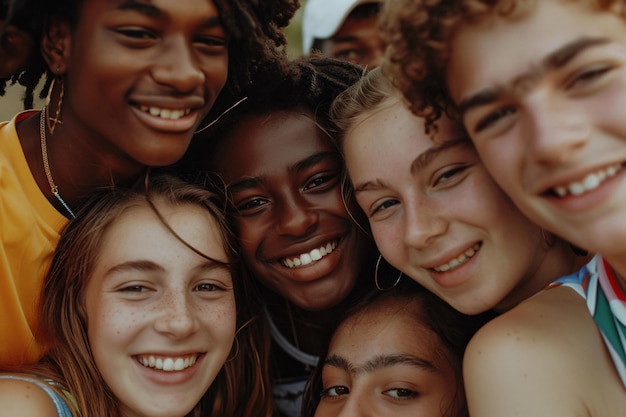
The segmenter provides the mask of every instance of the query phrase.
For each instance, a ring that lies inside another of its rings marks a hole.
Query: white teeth
[[[454,269],[468,261],[468,260],[474,256],[480,247],[478,242],[475,246],[467,250],[463,253],[445,264],[432,268],[438,272],[445,272]]]
[[[589,174],[580,181],[573,182],[569,184],[555,187],[554,192],[560,197],[564,197],[570,194],[574,196],[580,195],[588,191],[595,189],[604,181],[608,178],[615,176],[622,168],[621,164],[616,164],[600,170],[596,172]]]
[[[310,254],[312,261],[316,261],[322,258],[322,255],[320,250],[318,249],[314,249]]]
[[[138,361],[144,366],[152,368],[169,372],[176,371],[180,371],[194,365],[197,359],[196,355],[184,358],[180,357],[155,358],[155,357],[151,355],[149,356],[142,356],[138,357]]]
[[[150,107],[142,105],[138,107],[143,111],[152,115],[153,116],[157,116],[166,119],[172,120],[176,120],[190,113],[192,109],[186,108],[188,109],[163,109],[156,107]]]
[[[311,255],[305,253],[300,256],[300,259],[303,266],[311,264],[313,261]]]
[[[299,266],[305,266],[313,263],[321,259],[325,256],[331,253],[335,250],[337,246],[337,242],[333,241],[326,244],[307,253],[304,253],[296,257],[290,258],[285,258],[280,261],[282,265],[291,268],[295,268]]]

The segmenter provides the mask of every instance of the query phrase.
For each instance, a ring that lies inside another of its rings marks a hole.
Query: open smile
[[[597,188],[606,180],[618,174],[624,167],[620,164],[614,164],[587,175],[578,181],[573,182],[555,187],[551,190],[553,194],[561,198],[571,195],[572,196],[578,196]]]
[[[191,113],[191,108],[177,109],[172,109],[162,108],[151,106],[138,105],[137,107],[142,111],[151,115],[165,119],[172,120],[177,120]]]
[[[280,259],[280,264],[291,269],[309,265],[319,260],[333,252],[337,248],[338,242],[337,240],[333,240],[319,247],[314,249],[309,252],[303,253],[297,256]]]
[[[451,271],[459,267],[471,259],[479,250],[481,246],[481,243],[476,243],[472,248],[468,249],[464,252],[446,263],[433,268],[437,272],[444,272]]]
[[[201,354],[194,354],[181,357],[156,357],[153,355],[145,355],[147,356],[140,355],[136,357],[139,363],[146,367],[168,372],[181,371],[194,365]]]

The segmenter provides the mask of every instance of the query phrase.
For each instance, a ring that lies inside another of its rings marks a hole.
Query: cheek
[[[403,239],[401,234],[399,233],[394,225],[387,222],[381,223],[370,223],[372,233],[375,243],[381,254],[385,259],[396,267],[400,266],[398,260],[402,258],[402,254],[404,250]]]
[[[215,93],[219,92],[224,86],[227,80],[228,69],[229,67],[228,61],[228,57],[226,56],[221,59],[216,59],[215,61],[211,62],[204,66],[204,71],[207,78],[206,82],[211,88]]]
[[[522,185],[522,177],[518,174],[524,170],[524,153],[520,148],[515,148],[510,141],[499,141],[488,141],[481,143],[475,143],[476,148],[479,155],[484,166],[492,180],[503,190],[509,194]]]
[[[88,331],[90,342],[93,341],[92,346],[100,345],[104,342],[109,343],[114,343],[122,341],[129,337],[140,323],[146,320],[146,316],[149,312],[139,311],[135,309],[126,309],[111,303],[103,301],[88,308]]]
[[[626,118],[624,117],[623,110],[626,106],[626,73],[604,94],[586,102],[583,110],[585,114],[589,115],[589,122],[593,125],[591,129],[598,129],[620,139],[622,141],[626,141]]]
[[[210,304],[203,307],[198,315],[202,321],[202,325],[206,330],[214,335],[216,339],[221,341],[225,347],[229,349],[235,335],[236,327],[236,308],[234,295],[215,304]]]

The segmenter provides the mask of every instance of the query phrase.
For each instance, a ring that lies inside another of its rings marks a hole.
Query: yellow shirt
[[[0,326],[0,365],[34,362],[43,354],[42,347],[37,344],[33,336],[33,331],[39,322],[36,316],[38,298],[41,290],[43,279],[51,261],[54,249],[58,242],[60,232],[68,220],[53,207],[42,193],[31,174],[16,132],[15,123],[37,112],[31,111],[19,113],[11,122],[0,122]]]

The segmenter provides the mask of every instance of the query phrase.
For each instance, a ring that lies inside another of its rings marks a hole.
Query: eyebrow
[[[457,107],[461,115],[465,113],[471,108],[495,102],[503,96],[513,91],[519,86],[525,84],[529,81],[535,80],[548,71],[560,68],[565,65],[581,53],[589,48],[610,43],[611,39],[604,37],[582,37],[566,44],[552,52],[542,59],[538,67],[530,70],[514,78],[511,82],[493,87],[486,88],[461,100]]]
[[[143,272],[165,272],[166,270],[161,265],[149,260],[143,260],[133,260],[120,263],[115,265],[107,270],[104,275],[107,276],[118,273],[130,272],[134,271]],[[229,271],[229,268],[223,264],[207,260],[206,261],[194,268],[194,270],[201,271],[208,271],[222,268]]]
[[[410,172],[414,174],[421,169],[423,169],[431,163],[441,154],[451,148],[462,146],[472,146],[470,140],[465,136],[447,141],[439,145],[429,149],[417,156],[410,166]],[[355,194],[367,191],[371,191],[383,188],[389,188],[388,183],[379,179],[374,180],[354,184],[354,192]]]
[[[162,11],[157,7],[149,3],[150,0],[143,1],[137,0],[126,0],[120,4],[117,8],[119,10],[130,11],[134,11],[136,12],[152,18],[163,19],[164,15]],[[221,22],[218,16],[214,16],[207,19],[202,25],[204,27],[214,27],[221,26]]]
[[[471,146],[470,139],[466,137],[456,138],[457,139],[448,140],[434,147],[430,148],[416,157],[411,164],[410,171],[413,174],[423,169],[433,162],[438,156],[452,148],[464,146]]]
[[[391,355],[378,355],[357,366],[353,365],[349,360],[344,357],[337,355],[331,355],[324,361],[324,366],[332,366],[343,370],[351,374],[366,373],[370,373],[380,369],[397,365],[408,365],[424,369],[430,371],[436,371],[437,369],[432,362],[414,355],[400,354],[393,354]]]
[[[322,152],[315,154],[303,159],[288,167],[288,172],[291,174],[295,174],[303,171],[327,159],[332,159],[336,161],[340,160],[339,155],[335,152],[328,151],[330,152]],[[247,189],[259,187],[263,181],[263,176],[257,176],[255,177],[248,177],[232,183],[227,186],[231,193],[235,192],[239,192]]]

